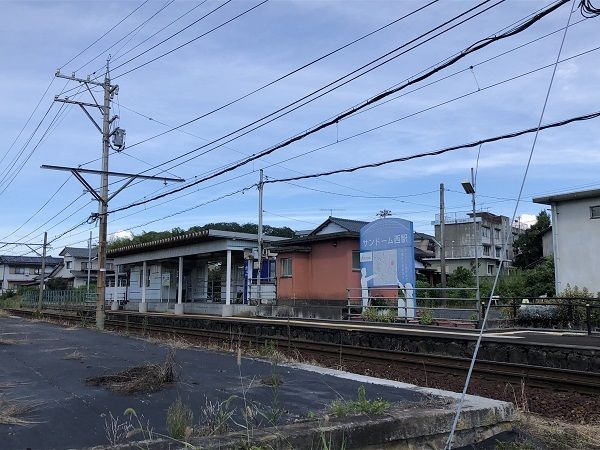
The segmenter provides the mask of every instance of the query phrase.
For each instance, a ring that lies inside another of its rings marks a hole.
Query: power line
[[[501,0],[489,7],[458,23],[398,54],[394,54],[425,37],[430,34],[477,9],[492,0],[484,0],[484,1],[450,19],[430,30],[410,40],[388,52],[363,65],[349,73],[302,97],[236,130],[195,149],[189,151],[162,163],[162,165],[175,161],[243,131],[274,116],[275,117],[223,143],[228,143],[257,129],[304,106],[354,80],[363,76],[381,66],[403,55],[445,33],[505,1]],[[226,104],[199,116],[179,126],[184,126],[216,112],[230,105]],[[129,145],[129,149],[170,132],[169,130]],[[200,154],[200,156],[217,148],[216,147]],[[355,74],[355,76],[341,83],[345,79]],[[368,69],[367,68],[378,62],[380,63]],[[317,93],[322,93],[313,98]],[[292,110],[290,107],[297,105]]]
[[[156,16],[169,6],[174,3],[175,0],[170,0],[163,5],[147,19],[127,33],[118,40],[111,45],[100,52],[92,58],[75,70],[75,72],[78,72],[85,67],[91,63],[99,58],[125,39],[133,34],[135,37],[135,33],[140,30],[150,21]],[[129,41],[124,44],[125,46]]]
[[[458,402],[452,426],[446,444],[446,449],[451,450],[453,443],[453,437],[457,426],[464,401],[478,353],[489,314],[491,304],[499,278],[499,274],[502,268],[503,259],[501,259],[499,268],[498,268],[491,291],[490,297],[477,339],[475,347],[459,402]],[[538,125],[534,137],[517,198],[512,218],[510,224],[514,222],[529,170],[545,112],[551,90],[568,29],[569,24],[573,13],[569,10],[567,24],[557,54],[556,59],[540,115]],[[502,247],[502,255],[505,251],[508,253],[507,246],[513,235],[509,231],[508,236]],[[581,0],[580,6],[583,14],[584,4],[584,0]],[[572,0],[573,7],[576,0]],[[596,12],[600,15],[600,9]]]
[[[59,69],[62,69],[73,61],[102,39],[115,29],[122,23],[137,11],[150,0],[144,0],[141,4],[128,14],[122,19],[93,42],[61,66]]]
[[[335,141],[301,153],[278,162],[277,164],[284,163],[339,144],[396,123],[415,116],[424,112],[430,111],[453,102],[498,86],[537,72],[553,66],[553,64],[549,64],[543,66],[486,86],[481,88],[444,101],[393,120],[365,130]],[[599,46],[564,59],[559,62],[563,62],[600,50]],[[406,94],[418,90],[418,88],[407,93]],[[265,168],[271,167],[267,165]]]
[[[374,30],[346,44],[318,57],[267,83],[229,102],[219,107],[201,115],[184,123],[139,142],[133,144],[129,147],[132,147],[156,138],[186,126],[212,114],[239,102],[299,72],[359,42],[409,17],[439,1],[440,0],[434,0]]]
[[[399,162],[403,162],[430,156],[437,156],[449,152],[457,150],[476,147],[482,144],[513,138],[527,134],[536,132],[539,128],[535,127],[487,138],[460,145],[452,146],[428,152],[419,153],[407,156],[385,160],[378,162],[365,164],[352,167],[322,172],[303,176],[266,180],[264,184],[271,183],[286,182],[332,175],[342,173],[349,173],[367,168],[373,168]],[[600,117],[600,111],[578,116],[577,116],[557,122],[553,122],[545,125],[540,125],[539,130],[543,130],[567,125],[575,122],[591,120]],[[122,210],[127,208],[122,208],[114,211]]]
[[[559,28],[559,29],[532,40],[496,55],[471,66],[472,67],[482,65],[521,48],[548,37],[565,28]],[[438,83],[444,80],[470,69],[465,68],[447,76],[426,84],[417,88],[402,94],[384,102],[382,102],[367,109],[356,113],[359,114],[365,111],[372,109],[388,102]],[[394,121],[381,125],[385,126],[415,115],[422,112],[427,111],[446,104],[452,101],[460,99],[477,92],[481,91],[481,89],[478,90],[439,104],[434,106],[403,117]],[[516,77],[513,77],[498,83],[495,83],[484,88],[484,90],[497,86],[505,82],[511,81],[519,77],[527,75],[550,66],[551,65],[544,66],[533,71],[527,72]],[[165,126],[170,127],[170,125],[155,119],[125,106],[122,106],[126,109],[150,120]],[[178,131],[203,140],[208,142],[208,139],[203,138],[194,134],[181,129],[182,128],[174,127]],[[369,192],[326,180],[326,182],[361,192],[369,193]],[[279,163],[275,163],[264,167],[271,167],[275,165],[297,173],[302,173],[302,172],[283,166]],[[222,147],[227,148],[249,157],[249,154],[240,151],[234,148],[224,145]],[[343,141],[360,135],[364,133],[360,133],[341,140]],[[587,51],[562,61],[565,61],[589,52]],[[573,26],[587,19],[583,19],[569,26]],[[375,130],[381,127],[377,127],[366,131],[366,132]],[[83,165],[96,161],[96,160],[85,162]],[[137,184],[144,181],[142,180],[133,184]],[[506,29],[511,26],[504,28]]]
[[[187,186],[180,188],[160,196],[156,196],[147,201],[151,201],[179,191],[222,174],[236,169],[236,168],[246,164],[267,155],[284,146],[288,145],[292,142],[302,138],[294,137],[286,143],[280,144],[258,153],[236,164],[235,164],[228,168],[223,169],[210,176],[210,178],[205,177],[200,179],[193,183],[189,183]],[[471,19],[505,1],[506,0],[501,0],[494,5],[493,5],[456,24],[451,27],[424,41],[413,47],[414,48],[425,43],[434,38]],[[263,119],[259,119],[251,124],[209,143],[191,151],[172,159],[155,167],[160,167],[160,166],[181,158],[200,149],[234,134],[238,131],[247,128],[253,124],[261,121]],[[451,19],[443,24],[436,27],[433,31],[438,29],[462,16],[467,14],[478,7],[479,5],[466,11]],[[254,130],[250,130],[221,144],[221,146],[253,131]],[[401,48],[412,42],[419,40],[421,37],[431,33],[430,31],[402,45]],[[173,168],[183,164],[201,155],[197,155],[172,167]],[[310,131],[304,132],[304,138],[313,132]],[[396,55],[386,62],[388,62],[401,55]],[[488,3],[491,0],[487,0],[480,4]],[[256,129],[266,125],[262,124],[255,128]],[[143,203],[135,203],[131,206],[135,206]],[[270,122],[276,120],[277,117],[268,121]],[[268,117],[276,113],[272,113],[264,117]],[[312,99],[305,103],[306,104],[316,99]],[[282,116],[291,112],[291,111],[283,113]],[[302,106],[301,105],[294,108],[292,111]],[[215,149],[216,147],[205,152],[206,153]],[[366,67],[372,63],[370,63],[362,67]],[[337,86],[329,91],[337,89]],[[320,95],[321,96],[326,95],[327,92]],[[409,49],[402,53],[401,54],[405,53],[411,49]],[[363,75],[359,75],[354,78],[357,78]],[[310,94],[303,98],[310,97]],[[361,69],[356,69],[353,73]],[[146,172],[151,169],[148,169],[142,173]],[[373,70],[375,68],[371,68],[369,71]],[[385,62],[378,64],[381,65],[385,63]],[[376,60],[379,60],[383,57],[381,57]],[[283,108],[278,111],[280,111],[286,108]],[[394,51],[388,53],[394,53]],[[350,80],[344,83],[344,84],[350,81]],[[293,103],[299,102],[297,101]]]
[[[330,120],[322,124],[285,141],[253,155],[225,169],[219,171],[212,175],[200,179],[174,190],[141,202],[136,202],[132,203],[128,206],[117,209],[116,211],[146,203],[180,191],[222,174],[233,170],[255,160],[272,153],[277,150],[305,137],[325,127],[336,123],[336,120]],[[495,38],[496,40],[505,38],[509,35],[514,35],[518,30],[522,31],[532,25],[535,21],[539,20],[557,7],[557,3],[550,8],[547,8],[543,13],[539,13],[531,19],[520,26],[513,29],[506,33]],[[372,103],[378,98],[383,98],[411,84],[412,80],[403,84],[402,86],[386,92],[382,93],[375,97],[362,103],[362,106],[357,106],[337,117],[344,117],[353,111],[359,110]],[[488,43],[494,42],[490,37],[473,45],[449,61],[457,62],[463,54],[463,56],[476,49],[480,49]],[[429,74],[433,74],[442,66],[438,66],[417,79],[423,79]],[[569,0],[561,0],[560,5],[564,2]]]
[[[256,9],[269,1],[270,0],[262,0],[261,2],[247,9],[241,13],[214,27],[204,33],[150,60],[133,68],[121,73],[114,77],[114,79],[119,78],[166,56],[215,31],[234,21]],[[147,51],[121,64],[114,68],[115,70],[130,62],[148,51]],[[228,0],[223,4],[211,12],[215,11],[233,0]],[[151,48],[157,47],[155,46]]]
[[[113,57],[113,62],[118,60],[122,58],[126,55],[145,43],[169,27],[174,24],[187,15],[207,2],[207,0],[203,0],[184,13],[179,16],[160,29],[149,36],[133,47],[126,51],[122,55]],[[93,74],[97,72],[102,69],[97,69]]]

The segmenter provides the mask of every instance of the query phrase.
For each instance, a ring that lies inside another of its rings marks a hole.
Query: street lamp
[[[481,318],[480,288],[480,286],[478,256],[479,244],[478,246],[479,236],[476,217],[476,200],[475,196],[476,192],[475,187],[476,183],[475,182],[473,168],[471,168],[471,181],[465,180],[461,184],[466,194],[470,194],[472,198],[473,220],[474,245],[475,255],[476,293],[478,316],[479,321]]]

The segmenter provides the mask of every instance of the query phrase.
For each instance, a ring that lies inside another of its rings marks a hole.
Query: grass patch
[[[146,364],[139,366],[135,366],[116,373],[86,378],[85,382],[90,385],[99,386],[103,386],[113,391],[121,393],[130,394],[140,392],[153,392],[161,389],[164,385],[175,381],[174,358],[174,353],[169,351],[165,360],[162,364]]]
[[[13,345],[18,344],[22,342],[21,340],[17,340],[8,338],[0,338],[0,345]]]
[[[353,400],[336,400],[331,403],[328,408],[328,413],[337,417],[343,417],[351,415],[359,415],[363,414],[370,415],[383,415],[388,411],[391,405],[387,401],[380,399],[366,399],[366,391],[363,385],[358,387],[357,398]]]
[[[0,309],[0,318],[2,318],[9,317],[10,315],[6,310],[2,309]]]
[[[193,412],[187,405],[182,402],[181,398],[179,398],[168,407],[166,422],[169,434],[173,439],[180,440],[188,439],[193,432]]]
[[[83,355],[81,352],[77,351],[73,351],[73,352],[67,354],[63,356],[62,360],[79,360],[83,359]]]
[[[0,424],[15,425],[26,425],[36,423],[33,419],[27,417],[37,410],[42,404],[42,402],[22,399],[15,399],[11,400],[2,396],[0,399]]]
[[[565,449],[576,450],[600,450],[600,445],[599,424],[579,425],[548,419],[532,414],[521,413],[518,420],[515,425],[521,433],[522,437],[518,442],[512,443],[498,443],[495,449],[504,450],[535,450],[542,448],[545,450],[561,450]]]

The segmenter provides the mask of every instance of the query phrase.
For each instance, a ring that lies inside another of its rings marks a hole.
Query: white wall
[[[600,291],[600,219],[590,219],[590,206],[600,206],[600,197],[558,203],[552,205],[554,254],[556,275],[556,289],[558,294],[564,290],[568,282],[571,286],[586,287],[594,294]]]

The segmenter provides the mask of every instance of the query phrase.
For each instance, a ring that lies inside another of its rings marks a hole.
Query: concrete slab
[[[179,396],[190,405],[198,418],[206,400],[222,401],[232,397],[240,403],[242,391],[246,390],[246,400],[267,409],[274,399],[273,388],[260,382],[273,376],[274,371],[284,380],[277,393],[277,400],[285,412],[282,418],[284,423],[292,423],[312,412],[323,411],[331,401],[340,398],[355,398],[358,387],[364,385],[370,398],[380,397],[411,409],[431,402],[432,395],[453,396],[448,392],[425,390],[414,386],[302,365],[278,366],[266,361],[243,358],[238,368],[236,355],[197,349],[177,349],[175,358],[180,376],[179,381],[161,391],[127,396],[113,393],[103,388],[86,385],[82,380],[88,376],[99,375],[150,362],[161,363],[168,351],[168,347],[140,339],[90,329],[64,328],[47,323],[16,318],[0,318],[0,335],[5,333],[22,342],[0,347],[0,386],[16,383],[13,387],[0,387],[0,391],[10,398],[26,398],[45,402],[33,417],[37,423],[23,427],[0,425],[1,447],[9,449],[25,448],[48,449],[78,448],[106,444],[105,421],[109,415],[122,416],[126,408],[134,408],[159,433],[166,433],[165,419],[168,406]],[[470,407],[481,407],[487,411],[502,409],[506,420],[510,420],[510,408],[507,403],[469,397]],[[82,359],[63,359],[75,350],[82,355]]]

